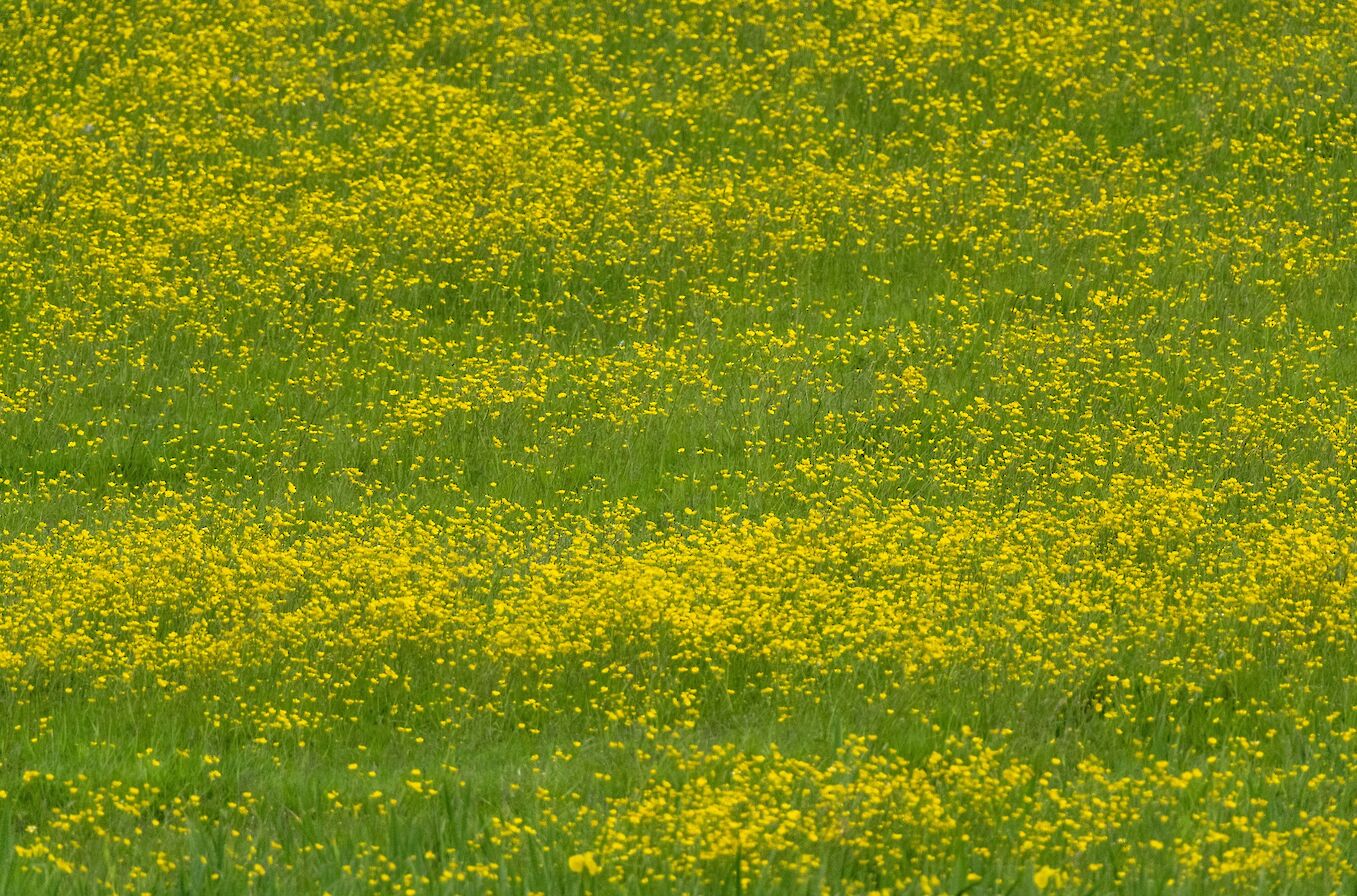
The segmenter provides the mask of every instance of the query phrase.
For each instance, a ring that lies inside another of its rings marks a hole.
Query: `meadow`
[[[1292,0],[11,0],[0,5],[0,895],[851,894],[1357,894],[1357,3]]]

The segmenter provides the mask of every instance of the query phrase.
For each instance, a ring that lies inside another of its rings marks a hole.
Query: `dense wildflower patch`
[[[1269,0],[1115,2],[678,0],[592,3],[24,0],[0,14],[0,893],[768,893],[1345,893],[1357,882],[1357,659],[1354,291],[1357,287],[1357,5]]]

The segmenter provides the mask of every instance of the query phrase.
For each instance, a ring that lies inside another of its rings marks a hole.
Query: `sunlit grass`
[[[1353,594],[1357,111],[1357,6],[1234,0],[1193,3],[866,3],[30,2],[0,13],[0,894],[1350,893],[1357,884],[1357,603]]]

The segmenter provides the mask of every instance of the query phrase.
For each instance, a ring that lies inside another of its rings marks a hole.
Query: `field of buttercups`
[[[541,894],[1357,894],[1357,4],[1303,0],[11,0],[0,17],[0,895]]]

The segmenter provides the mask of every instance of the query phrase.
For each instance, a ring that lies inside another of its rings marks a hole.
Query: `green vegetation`
[[[0,894],[1029,894],[1357,893],[1357,601],[1350,573],[1356,550],[1357,5],[1267,0],[1139,3],[687,0],[630,3],[293,0],[23,0],[0,14]]]

